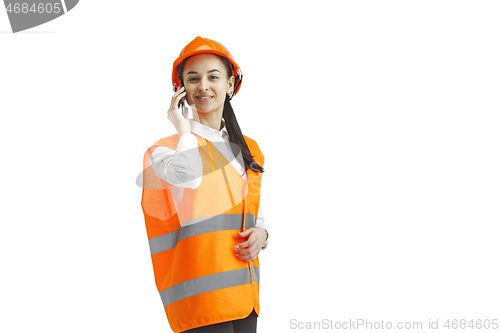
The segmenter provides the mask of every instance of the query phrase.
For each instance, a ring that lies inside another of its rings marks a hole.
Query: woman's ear
[[[234,80],[235,82],[234,76],[230,76],[232,77],[228,80],[228,87],[227,94],[230,95],[233,93],[234,87]]]

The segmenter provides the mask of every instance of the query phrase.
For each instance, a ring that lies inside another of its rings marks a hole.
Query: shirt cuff
[[[266,223],[260,222],[258,223],[257,223],[255,228],[259,228],[264,229],[266,230],[268,235],[266,240],[262,247],[262,250],[266,249],[271,240],[271,234],[269,226]]]

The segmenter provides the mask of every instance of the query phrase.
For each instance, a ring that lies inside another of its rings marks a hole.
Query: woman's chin
[[[204,114],[209,113],[209,111],[203,109],[197,106],[196,105],[196,109],[199,113],[203,113]]]
[[[206,105],[201,105],[195,104],[196,109],[198,112],[206,114],[215,111],[211,108],[210,108]]]

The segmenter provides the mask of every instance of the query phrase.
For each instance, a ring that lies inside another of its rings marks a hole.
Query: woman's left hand
[[[250,262],[255,260],[260,252],[268,236],[267,231],[262,228],[250,228],[238,234],[239,236],[244,237],[248,236],[248,240],[235,246],[235,256],[243,261]]]

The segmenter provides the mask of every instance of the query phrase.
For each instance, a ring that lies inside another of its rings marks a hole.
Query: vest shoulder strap
[[[165,146],[174,150],[176,150],[179,141],[179,137],[178,133],[168,137],[163,138],[157,141],[154,145],[157,146]]]
[[[254,159],[254,161],[262,167],[264,163],[264,156],[258,145],[256,141],[244,135],[243,135],[251,154]]]

